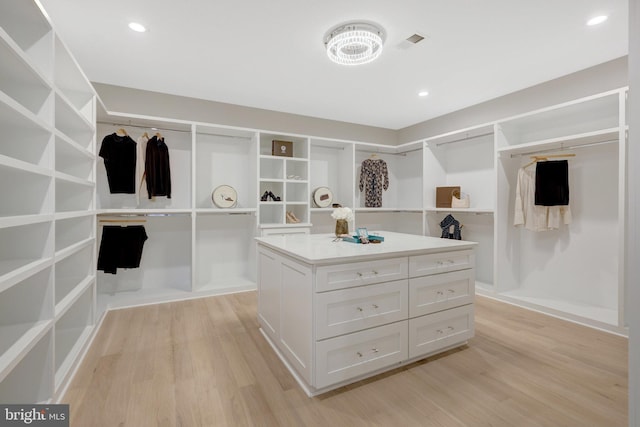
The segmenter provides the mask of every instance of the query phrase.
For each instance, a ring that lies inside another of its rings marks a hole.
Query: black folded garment
[[[569,204],[569,192],[568,163],[567,159],[557,161],[541,161],[536,163],[535,198],[535,205],[548,206],[563,206]]]

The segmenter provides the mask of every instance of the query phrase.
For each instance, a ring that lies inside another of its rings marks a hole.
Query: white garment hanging
[[[144,181],[145,163],[146,149],[147,143],[149,139],[146,132],[137,139],[137,145],[136,150],[137,150],[136,173],[136,199],[139,206],[141,199],[146,199],[148,195],[147,189],[145,185],[143,185]]]
[[[569,205],[563,206],[541,206],[535,205],[535,169],[519,168],[516,189],[515,205],[514,226],[523,225],[526,229],[534,231],[544,231],[556,229],[560,227],[561,222],[568,226],[572,221],[571,209]]]

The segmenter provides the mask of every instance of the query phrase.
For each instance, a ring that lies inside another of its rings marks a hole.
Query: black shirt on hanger
[[[121,136],[114,133],[104,137],[98,156],[103,157],[111,194],[118,193],[134,194],[136,189],[135,181],[136,159],[136,143],[129,135]]]
[[[145,166],[145,179],[147,187],[149,199],[156,196],[165,196],[171,199],[171,179],[169,153],[168,147],[165,142],[163,137],[159,137],[155,134],[147,143],[146,149]]]

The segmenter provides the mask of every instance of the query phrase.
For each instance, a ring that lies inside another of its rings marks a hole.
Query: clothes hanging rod
[[[449,144],[462,142],[482,137],[492,135],[495,133],[493,131],[485,133],[471,136],[468,136],[461,138],[455,140],[438,143],[435,144],[436,147]]]
[[[527,152],[525,153],[511,154],[511,158],[519,157],[523,156],[540,154],[541,153],[559,151],[576,149],[589,147],[607,144],[616,142],[616,143],[620,140],[616,138],[616,139],[601,141],[585,144],[580,145],[566,146],[562,145],[559,147],[552,148],[541,150]]]
[[[123,218],[144,217],[158,217],[181,216],[186,216],[192,214],[189,212],[180,213],[176,212],[171,213],[100,213],[96,215],[99,217],[116,217]],[[99,219],[99,221],[104,221],[103,219]]]
[[[357,152],[369,153],[376,154],[385,154],[399,156],[406,156],[406,152],[401,153],[387,152],[382,152],[378,150],[370,150],[360,149],[356,149]]]
[[[174,132],[191,133],[191,130],[178,129],[168,128],[164,128],[153,126],[146,126],[123,123],[97,121],[98,124],[120,127],[131,127],[143,129],[148,130],[169,131]]]
[[[324,148],[340,150],[344,150],[346,148],[344,147],[340,147],[324,145],[316,144],[312,144],[312,149],[313,147]]]

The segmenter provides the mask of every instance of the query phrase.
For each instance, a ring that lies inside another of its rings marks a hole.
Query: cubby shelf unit
[[[94,265],[95,237],[95,92],[59,38],[37,2],[28,0],[0,4],[0,122],[5,140],[0,146],[0,190],[3,200],[0,210],[0,370],[0,400],[4,403],[33,403],[55,401],[60,395],[78,359],[88,342],[95,323],[94,308],[95,269]],[[68,335],[64,340],[60,332],[65,326],[64,313],[85,312],[84,333]]]

